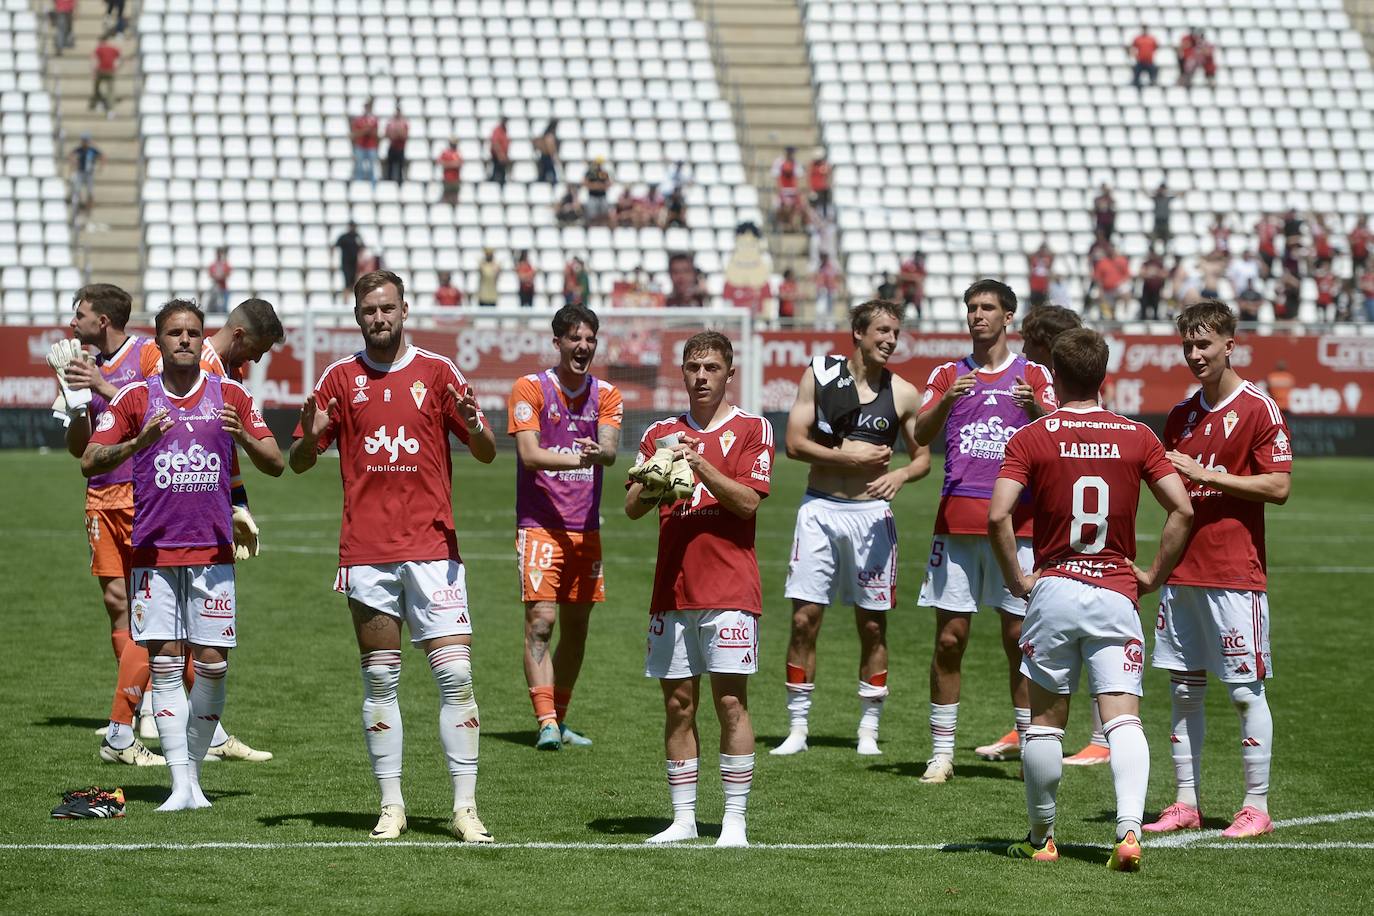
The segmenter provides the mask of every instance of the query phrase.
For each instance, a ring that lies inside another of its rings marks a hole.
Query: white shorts
[[[981,607],[996,607],[1019,618],[1026,615],[1026,601],[1012,595],[1007,589],[989,539],[981,535],[938,534],[933,539],[931,553],[918,604],[949,612],[973,614]],[[1030,538],[1017,538],[1017,557],[1023,571],[1028,574],[1033,570],[1034,556]]]
[[[1273,676],[1269,636],[1269,612],[1266,592],[1166,585],[1162,588],[1156,624],[1152,666],[1171,671],[1208,671],[1226,683],[1240,684],[1263,680]]]
[[[236,605],[234,565],[230,563],[179,567],[137,567],[132,570],[130,598],[131,636],[138,643],[168,640],[183,640],[196,645],[229,648],[236,647]]]
[[[404,621],[409,628],[412,643],[448,636],[472,634],[465,582],[465,568],[461,562],[446,559],[440,560],[340,567],[334,589],[372,609]]]
[[[855,605],[866,610],[890,610],[895,604],[897,561],[897,540],[894,517],[887,500],[837,500],[807,492],[798,511],[785,591],[786,598],[824,605],[836,602]]]
[[[758,667],[758,616],[739,610],[724,609],[655,612],[650,615],[644,676],[662,679],[683,679],[707,673],[755,674]]]
[[[1031,591],[1021,637],[1022,658],[1021,672],[1044,689],[1063,696],[1077,691],[1080,674],[1086,664],[1090,694],[1121,693],[1143,695],[1143,635],[1138,610],[1132,601],[1121,593],[1060,576],[1040,577]]]

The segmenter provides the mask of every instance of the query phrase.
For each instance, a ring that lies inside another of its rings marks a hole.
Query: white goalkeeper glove
[[[673,461],[672,447],[665,447],[660,444],[653,456],[630,469],[627,474],[631,480],[642,484],[646,491],[663,491],[669,483]]]
[[[78,340],[70,338],[57,341],[51,347],[46,360],[55,373],[60,387],[59,400],[62,404],[61,408],[68,418],[86,409],[90,404],[92,395],[90,389],[71,389],[65,379],[65,370],[72,363],[79,360],[90,360],[89,355]],[[56,402],[53,408],[55,414],[59,407]]]
[[[234,534],[234,549],[235,559],[241,561],[259,555],[259,530],[248,508],[244,506],[234,505],[232,511]]]
[[[673,501],[690,498],[695,487],[696,481],[695,475],[685,458],[678,458],[672,462],[667,490]]]

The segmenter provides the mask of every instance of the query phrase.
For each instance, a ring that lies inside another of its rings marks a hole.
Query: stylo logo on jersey
[[[959,431],[959,452],[975,458],[996,460],[1000,462],[1003,458],[1006,442],[1018,431],[1019,427],[1004,425],[1001,418],[994,416],[985,422],[980,421],[963,425]]]
[[[221,458],[219,454],[207,451],[201,444],[194,444],[184,452],[178,446],[162,451],[154,458],[155,485],[160,489],[182,492],[205,492],[218,488],[221,478]]]
[[[384,451],[387,456],[388,465],[367,465],[367,471],[418,471],[418,465],[397,465],[401,450],[412,456],[418,453],[421,443],[416,439],[406,437],[404,424],[398,428],[395,438],[388,434],[387,428],[384,424],[372,435],[364,438],[364,448],[368,455],[376,455]]]

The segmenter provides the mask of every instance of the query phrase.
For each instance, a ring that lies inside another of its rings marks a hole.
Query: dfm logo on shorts
[[[154,459],[155,485],[161,489],[179,492],[204,492],[216,489],[220,484],[221,458],[218,453],[208,451],[197,442],[184,451],[175,445],[158,453]]]
[[[386,450],[388,465],[367,465],[367,471],[418,471],[418,465],[396,465],[402,449],[411,456],[417,454],[420,446],[418,439],[406,437],[404,425],[399,426],[395,437],[389,436],[387,428],[384,424],[371,436],[364,437],[364,449],[370,456]]]
[[[1140,674],[1143,670],[1143,647],[1140,640],[1129,639],[1124,646],[1124,656],[1123,671],[1132,674]]]
[[[1019,427],[1004,424],[1002,417],[994,416],[985,421],[977,421],[963,425],[959,431],[959,450],[961,454],[970,455],[975,458],[1002,460],[1006,442],[1018,431]]]

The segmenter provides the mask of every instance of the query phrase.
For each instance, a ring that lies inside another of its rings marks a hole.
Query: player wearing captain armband
[[[696,721],[701,675],[710,675],[711,696],[720,724],[720,769],[725,799],[718,846],[747,846],[746,809],[753,776],[754,734],[748,708],[747,677],[757,671],[761,587],[755,547],[756,511],[769,490],[773,455],[773,431],[768,421],[727,403],[727,385],[735,374],[731,341],[716,332],[702,332],[687,340],[683,348],[682,373],[690,405],[688,413],[652,424],[641,439],[638,464],[630,471],[625,504],[626,515],[637,520],[657,508],[659,538],[649,621],[645,676],[659,678],[664,699],[666,767],[673,815],[671,825],[645,842],[666,843],[697,838],[696,803],[699,756]]]
[[[886,368],[901,333],[901,306],[881,300],[870,300],[851,312],[852,354],[817,357],[804,372],[788,419],[786,444],[789,457],[809,463],[808,485],[796,521],[785,591],[793,606],[791,634],[786,662],[786,688],[790,725],[788,737],[770,753],[787,756],[807,750],[808,720],[817,667],[816,644],[825,608],[834,600],[853,605],[859,639],[858,696],[861,703],[856,745],[859,755],[881,754],[877,741],[880,716],[887,693],[887,612],[896,605],[897,529],[890,503],[904,485],[929,474],[929,450],[916,444],[913,431],[920,399],[916,388]],[[899,439],[911,459],[904,467],[889,467]]]
[[[211,805],[200,788],[200,769],[224,710],[229,650],[237,644],[237,625],[229,469],[236,442],[260,471],[278,477],[285,468],[279,448],[246,391],[239,383],[205,373],[199,365],[204,314],[189,300],[171,300],[156,316],[156,338],[164,366],[159,373],[122,388],[101,415],[82,457],[82,472],[89,478],[129,464],[133,482],[132,567],[130,579],[132,636],[148,650],[152,674],[152,696],[158,734],[172,781],[172,793],[159,811],[201,808]],[[182,679],[188,651],[193,660],[195,679],[189,698]]]
[[[1109,358],[1106,340],[1088,328],[1061,333],[1052,347],[1053,381],[1062,407],[1017,431],[1008,441],[988,509],[987,535],[1010,594],[1029,600],[1021,635],[1021,673],[1029,679],[1031,719],[1022,752],[1029,834],[1008,849],[1009,856],[1049,862],[1059,858],[1054,836],[1057,791],[1063,768],[1062,739],[1071,697],[1083,671],[1103,717],[1116,796],[1116,843],[1107,865],[1114,870],[1136,871],[1141,863],[1140,831],[1149,770],[1149,751],[1139,717],[1144,661],[1138,597],[1161,586],[1180,556],[1193,512],[1183,484],[1153,433],[1144,425],[1100,408],[1097,398]],[[1168,514],[1161,533],[1159,551],[1148,571],[1135,566],[1136,519],[1142,482]],[[1019,555],[1014,516],[1027,495],[1036,515],[1034,571],[1027,571]]]

